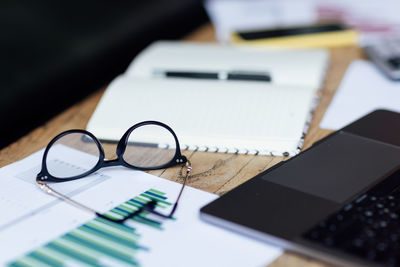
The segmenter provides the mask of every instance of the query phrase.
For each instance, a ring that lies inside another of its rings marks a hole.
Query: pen
[[[180,78],[206,79],[228,80],[247,81],[260,81],[271,82],[271,77],[269,73],[260,72],[242,71],[234,71],[226,72],[228,71],[212,72],[176,71],[156,71],[153,73],[157,76]]]

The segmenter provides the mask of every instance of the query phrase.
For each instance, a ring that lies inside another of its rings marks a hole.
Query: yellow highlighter
[[[350,29],[338,24],[325,24],[321,25],[314,25],[298,27],[280,28],[264,30],[241,32],[232,33],[231,38],[231,42],[235,44],[239,44],[265,46],[299,48],[324,47],[355,46],[358,42],[358,33],[356,30]]]

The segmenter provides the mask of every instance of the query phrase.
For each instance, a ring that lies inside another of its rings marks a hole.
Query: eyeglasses
[[[103,147],[95,136],[90,132],[83,130],[70,130],[61,133],[51,140],[44,152],[41,171],[36,177],[36,181],[40,188],[47,193],[59,198],[77,207],[90,212],[102,218],[118,223],[122,223],[129,219],[134,217],[145,211],[152,213],[163,218],[172,218],[191,171],[191,165],[187,158],[181,154],[179,143],[176,135],[172,129],[167,125],[157,121],[144,121],[133,126],[127,130],[118,143],[116,149],[117,158],[112,160],[105,160],[105,155]],[[75,201],[51,188],[48,183],[56,183],[70,181],[83,178],[95,172],[101,168],[121,165],[136,170],[153,170],[166,168],[178,165],[186,163],[186,174],[177,198],[169,214],[163,214],[155,210],[157,203],[156,199],[148,202],[141,207],[121,219],[113,218],[105,214],[102,214],[82,204]],[[74,165],[70,162],[76,162],[76,154],[62,153],[60,149],[63,146],[68,146],[85,153],[85,156],[79,159],[79,163]]]

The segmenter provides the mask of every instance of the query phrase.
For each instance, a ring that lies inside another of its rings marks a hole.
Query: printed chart
[[[93,266],[116,265],[123,265],[140,266],[140,262],[135,259],[136,252],[139,250],[149,250],[140,245],[140,234],[135,228],[122,224],[115,223],[105,219],[99,218],[95,218],[49,243],[18,259],[13,262],[9,263],[9,266],[35,266],[40,265],[59,266],[83,264]],[[151,189],[123,203],[107,212],[106,215],[117,218],[124,217],[136,211],[149,201],[154,200],[158,203],[157,207],[163,209],[172,204],[167,201],[166,194],[155,189]],[[162,230],[162,222],[155,219],[150,219],[147,212],[143,212],[132,219],[137,222],[148,226],[158,230]]]

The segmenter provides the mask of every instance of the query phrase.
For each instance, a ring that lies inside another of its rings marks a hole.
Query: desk
[[[184,151],[185,155],[190,159],[193,165],[193,170],[189,185],[206,191],[221,195],[281,161],[284,157],[258,156],[203,152]],[[44,148],[55,135],[63,131],[74,128],[80,128],[84,129],[105,89],[101,89],[68,109],[45,124],[34,130],[24,137],[0,151],[0,167],[21,159],[40,149]],[[331,62],[323,88],[321,101],[314,114],[311,125],[306,137],[303,149],[310,147],[312,143],[328,135],[331,131],[320,129],[318,126],[328,105],[332,98],[335,91],[338,86],[349,63],[356,58],[362,58],[362,53],[360,49],[355,47],[331,49]],[[324,266],[324,264],[314,260],[290,253],[285,253],[280,257],[271,266],[301,266],[305,264],[316,266]],[[186,37],[185,40],[206,41],[215,41],[214,32],[210,25],[205,25]],[[175,181],[181,181],[178,177],[180,168],[173,168],[165,171],[154,171],[150,173]],[[108,158],[114,158],[111,153]]]

